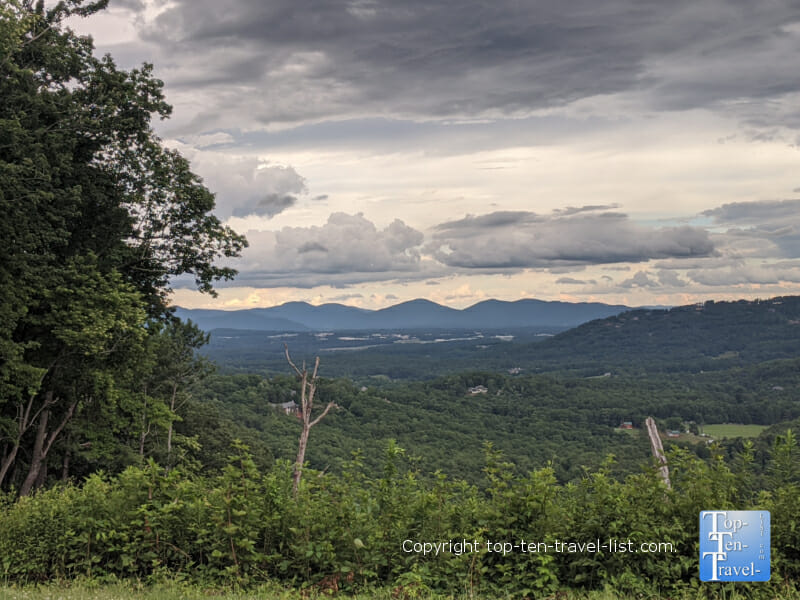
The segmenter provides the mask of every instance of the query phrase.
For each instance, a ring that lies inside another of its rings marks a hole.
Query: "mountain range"
[[[462,310],[446,307],[425,299],[416,299],[379,310],[370,310],[339,304],[325,304],[316,306],[303,302],[292,302],[273,307],[226,311],[222,310],[176,308],[176,315],[182,319],[192,321],[205,331],[217,329],[241,329],[255,331],[299,332],[310,331],[441,329],[482,329],[544,327],[573,327],[585,322],[618,314],[630,308],[625,306],[599,303],[574,303],[525,299],[512,302],[489,299]]]

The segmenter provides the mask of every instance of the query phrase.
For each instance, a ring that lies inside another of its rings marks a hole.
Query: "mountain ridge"
[[[592,320],[612,316],[631,309],[627,306],[598,303],[575,303],[529,299],[510,301],[491,299],[479,302],[464,309],[457,309],[441,305],[426,299],[419,298],[380,309],[372,310],[332,303],[315,306],[305,302],[290,302],[274,307],[245,309],[228,311],[215,309],[188,309],[175,306],[175,314],[182,319],[190,319],[206,332],[215,329],[244,329],[258,331],[302,332],[311,331],[430,329],[491,329],[513,327],[573,327]]]

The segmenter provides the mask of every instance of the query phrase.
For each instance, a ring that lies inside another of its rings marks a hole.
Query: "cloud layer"
[[[686,258],[708,256],[713,252],[714,246],[706,231],[695,227],[650,228],[632,222],[626,215],[614,212],[594,212],[605,207],[590,207],[566,209],[550,215],[540,215],[530,212],[500,212],[443,223],[435,228],[434,240],[428,248],[436,259],[448,266],[470,268],[549,268],[557,266],[635,262],[674,257]]]
[[[296,124],[301,122],[371,116],[423,119],[446,119],[518,116],[601,95],[634,94],[650,108],[671,110],[704,107],[736,111],[758,127],[782,122],[800,125],[800,117],[791,96],[800,90],[794,67],[800,46],[797,7],[792,0],[747,3],[719,0],[642,3],[636,0],[578,1],[543,0],[534,4],[503,0],[488,3],[478,0],[403,1],[379,0],[239,1],[227,3],[223,14],[213,0],[173,0],[162,10],[142,10],[140,2],[126,2],[131,9],[139,8],[140,35],[157,57],[156,63],[169,72],[170,87],[202,91],[205,108],[196,117],[211,126],[240,126],[244,118],[260,124]],[[753,112],[749,103],[773,98],[771,113]]]
[[[579,209],[571,208],[544,215],[528,212],[496,212],[443,223],[433,228],[428,236],[397,219],[381,230],[361,214],[333,213],[323,226],[285,227],[279,230],[247,232],[250,246],[236,266],[241,271],[236,285],[273,287],[282,286],[311,287],[318,285],[342,286],[370,281],[419,280],[459,273],[507,273],[530,269],[548,269],[555,273],[579,270],[584,266],[666,259],[702,258],[713,254],[714,246],[707,232],[695,227],[652,228],[633,222],[625,215],[590,206]],[[637,273],[629,282],[644,286],[643,276]],[[584,283],[578,279],[560,278],[561,283]]]
[[[106,47],[126,67],[152,60],[175,109],[174,120],[155,127],[185,155],[217,196],[218,215],[248,234],[252,246],[233,266],[241,271],[233,286],[280,287],[358,286],[349,297],[355,301],[418,284],[417,295],[449,297],[483,294],[502,279],[519,294],[545,283],[551,294],[638,296],[760,292],[766,287],[790,294],[800,282],[800,200],[785,196],[799,183],[790,176],[800,142],[800,85],[796,65],[800,49],[800,13],[795,0],[643,2],[639,0],[440,1],[342,0],[231,0],[222,11],[212,0],[118,0],[101,24]]]

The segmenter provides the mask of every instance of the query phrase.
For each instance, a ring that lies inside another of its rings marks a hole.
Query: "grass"
[[[92,581],[66,585],[50,584],[39,586],[10,587],[0,585],[0,600],[243,600],[320,600],[334,598],[345,600],[493,600],[486,596],[478,597],[466,594],[453,595],[443,595],[411,588],[400,591],[384,588],[362,593],[352,596],[343,593],[335,596],[324,594],[304,594],[298,590],[288,590],[273,584],[245,592],[211,588],[204,588],[178,584],[146,586],[129,583],[102,585]],[[629,596],[607,591],[584,592],[567,590],[548,596],[539,597],[545,600],[631,600],[643,598],[654,600],[661,598],[673,600],[744,600],[752,597],[746,586],[759,584],[728,584],[724,586],[702,586],[696,590],[688,590],[683,594],[662,596],[652,593],[638,593]],[[769,597],[778,600],[800,600],[800,595],[793,585],[784,590],[774,590]],[[764,598],[764,594],[758,594],[757,598]],[[496,600],[508,600],[500,596]]]
[[[713,424],[702,426],[702,432],[707,434],[713,438],[718,439],[740,437],[757,437],[767,427],[760,425],[724,424]]]
[[[206,600],[210,599],[223,600],[239,600],[267,598],[277,600],[301,600],[301,595],[296,591],[288,591],[275,586],[264,587],[245,592],[177,585],[162,586],[164,585],[144,586],[127,583],[103,585],[91,583],[85,584],[51,584],[39,586],[7,587],[0,587],[0,600]]]

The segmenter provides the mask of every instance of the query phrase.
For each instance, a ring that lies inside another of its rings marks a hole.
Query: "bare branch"
[[[285,354],[287,361],[294,370],[300,377],[303,373],[295,364],[292,360],[289,353],[288,344],[284,343]],[[315,372],[316,374],[316,369]]]
[[[313,421],[309,424],[309,428],[314,426],[323,418],[327,415],[331,408],[339,408],[334,402],[329,402],[323,412]]]

